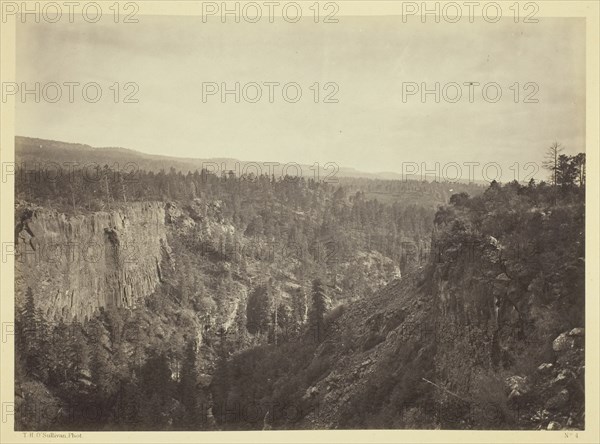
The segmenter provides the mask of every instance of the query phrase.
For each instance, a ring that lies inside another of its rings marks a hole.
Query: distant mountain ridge
[[[205,168],[220,173],[227,173],[232,170],[237,175],[259,171],[266,174],[272,173],[276,176],[290,175],[295,176],[298,171],[306,178],[313,178],[323,180],[336,177],[377,179],[382,180],[399,180],[422,181],[420,175],[404,175],[393,172],[386,172],[370,173],[332,163],[319,164],[318,171],[314,165],[300,164],[292,162],[252,161],[246,161],[230,158],[211,157],[201,158],[189,158],[150,154],[127,148],[117,147],[95,147],[85,144],[58,141],[20,136],[15,136],[15,157],[18,162],[30,163],[34,165],[41,162],[66,163],[71,166],[75,162],[81,165],[92,163],[113,166],[117,163],[121,169],[132,163],[139,169],[157,172],[163,169],[167,171],[171,168],[184,173],[191,172]],[[479,185],[486,182],[474,181]]]

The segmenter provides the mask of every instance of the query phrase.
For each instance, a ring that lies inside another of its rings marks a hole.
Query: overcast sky
[[[510,19],[495,23],[423,24],[416,20],[404,24],[398,17],[339,17],[339,24],[315,24],[310,21],[245,24],[202,23],[200,17],[140,16],[137,24],[115,24],[106,19],[96,23],[19,24],[17,30],[17,76],[19,82],[81,82],[98,82],[104,94],[98,103],[86,103],[76,87],[74,104],[68,102],[66,86],[59,103],[34,103],[32,97],[17,106],[16,134],[100,146],[121,146],[149,153],[188,157],[229,157],[248,160],[312,163],[332,162],[366,171],[401,171],[401,162],[482,162],[500,162],[505,168],[513,163],[540,162],[544,149],[556,139],[571,153],[585,151],[585,21],[578,19],[542,19],[536,24],[514,24]],[[274,103],[269,103],[267,86],[263,86],[263,98],[257,103],[235,103],[231,94],[223,104],[218,94],[202,100],[202,82],[226,82],[229,87],[250,82],[296,82],[302,87],[302,98],[296,103],[285,102],[279,86],[275,88]],[[428,84],[458,82],[464,95],[458,103],[436,102],[431,94],[423,105],[419,93],[402,101],[403,81]],[[138,103],[114,103],[110,87],[114,82],[139,84]],[[480,86],[494,81],[502,87],[502,97],[496,104],[485,101]],[[338,84],[337,103],[323,103],[325,82]],[[535,82],[540,88],[534,96],[540,103],[522,103],[533,87],[523,90],[526,82]],[[311,85],[321,83],[320,103],[314,103]],[[467,82],[480,82],[474,89],[474,103],[469,103]],[[514,92],[509,88],[517,81],[520,85],[519,103],[514,103]]]

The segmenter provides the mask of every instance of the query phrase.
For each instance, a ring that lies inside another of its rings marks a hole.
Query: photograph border
[[[13,343],[14,319],[14,257],[5,254],[4,244],[14,242],[14,176],[5,181],[5,166],[15,162],[15,97],[0,105],[0,160],[3,170],[0,199],[0,235],[3,248],[0,266],[2,342],[0,349],[1,370],[0,395],[2,414],[0,441],[4,443],[20,443],[75,442],[86,443],[119,442],[141,443],[242,442],[271,443],[294,442],[335,443],[373,442],[474,443],[488,442],[503,443],[519,442],[523,443],[566,442],[592,443],[600,442],[599,377],[600,342],[599,337],[600,305],[598,296],[600,292],[598,276],[600,270],[599,253],[600,142],[599,123],[599,43],[600,1],[582,1],[540,0],[538,17],[584,17],[586,22],[586,151],[588,170],[586,188],[586,288],[585,406],[586,428],[582,431],[462,431],[440,430],[348,430],[209,432],[75,432],[79,437],[65,437],[69,432],[31,432],[14,432],[14,416],[10,413],[14,400],[14,347]],[[0,24],[0,82],[14,82],[16,71],[16,26],[14,21]],[[402,1],[381,1],[339,0],[340,7],[339,16],[402,15]],[[199,15],[201,1],[173,1],[151,0],[139,2],[139,15]],[[497,3],[514,3],[515,0],[496,0]],[[114,0],[94,0],[99,3]],[[306,0],[295,0],[300,4]]]

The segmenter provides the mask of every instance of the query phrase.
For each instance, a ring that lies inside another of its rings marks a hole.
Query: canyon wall
[[[23,301],[27,288],[31,288],[41,315],[50,320],[83,320],[101,307],[114,306],[134,307],[139,300],[153,291],[161,279],[161,261],[164,254],[169,254],[166,236],[164,204],[135,202],[121,208],[73,216],[68,216],[47,208],[29,207],[17,208],[15,272],[15,290],[18,308]]]

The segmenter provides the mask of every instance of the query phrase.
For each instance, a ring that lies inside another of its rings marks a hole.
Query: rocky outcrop
[[[557,307],[541,304],[539,292],[530,282],[527,273],[507,272],[505,246],[494,238],[453,232],[449,229],[433,238],[443,247],[442,259],[429,264],[425,279],[430,281],[435,303],[434,315],[436,346],[434,373],[441,386],[468,401],[467,421],[484,428],[497,426],[500,421],[513,427],[542,429],[582,428],[584,423],[583,408],[583,382],[584,328],[576,327],[559,334],[557,330],[564,327],[563,321],[557,316]],[[435,390],[436,403],[452,406],[446,402],[447,394],[443,390]],[[488,417],[486,413],[493,410],[494,414]]]
[[[585,421],[584,405],[585,389],[585,368],[584,337],[584,328],[575,328],[560,334],[553,342],[554,363],[543,363],[537,369],[535,390],[545,402],[531,414],[530,420],[540,428],[551,430],[582,428]]]
[[[82,215],[70,216],[45,208],[22,207],[17,209],[20,219],[16,226],[15,286],[17,305],[21,302],[27,288],[32,288],[40,314],[49,320],[72,319],[84,320],[100,307],[117,306],[134,307],[140,299],[151,293],[160,281],[162,276],[161,263],[164,255],[169,253],[164,222],[165,212],[163,204],[135,202],[118,209],[103,211]]]

